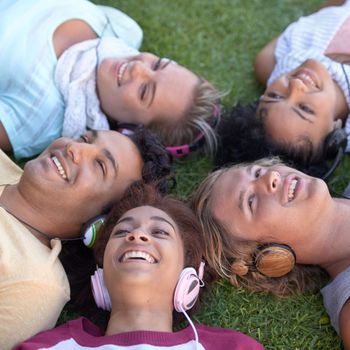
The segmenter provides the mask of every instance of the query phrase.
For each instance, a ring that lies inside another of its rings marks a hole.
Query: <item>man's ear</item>
[[[339,129],[343,127],[343,124],[341,119],[339,118],[333,121],[333,130]]]

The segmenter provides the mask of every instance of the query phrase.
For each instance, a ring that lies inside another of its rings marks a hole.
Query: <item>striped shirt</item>
[[[336,81],[342,90],[346,99],[348,106],[350,106],[350,94],[348,84],[341,64],[325,56],[324,53],[337,32],[346,19],[350,16],[350,1],[346,1],[342,6],[327,7],[311,15],[299,18],[297,21],[290,24],[278,38],[275,50],[275,56],[276,64],[268,80],[267,86],[269,85],[280,76],[293,70],[299,66],[308,59],[314,59],[319,61],[324,64],[334,81]],[[344,65],[345,73],[350,81],[350,65]],[[350,118],[347,118],[345,129],[350,134]],[[350,136],[348,142],[347,151],[350,151]]]

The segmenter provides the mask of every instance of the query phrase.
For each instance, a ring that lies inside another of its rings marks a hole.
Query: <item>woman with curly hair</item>
[[[41,333],[19,345],[15,349],[35,349],[43,347],[53,349],[67,348],[72,349],[126,349],[137,348],[162,349],[166,348],[189,349],[222,349],[259,350],[264,348],[257,342],[245,335],[233,330],[213,328],[202,325],[193,325],[186,312],[194,305],[204,279],[204,265],[202,261],[203,241],[199,224],[190,208],[182,202],[170,197],[160,197],[152,188],[137,185],[133,187],[111,212],[94,248],[95,259],[99,267],[92,279],[92,286],[97,304],[110,312],[109,319],[105,330],[100,329],[85,318],[71,321],[55,329]],[[172,327],[177,323],[172,313],[183,313],[192,325],[175,332]]]
[[[219,275],[228,278],[234,286],[242,286],[255,291],[267,291],[280,296],[301,292],[315,290],[321,287],[327,272],[332,281],[322,289],[325,305],[333,326],[342,337],[346,349],[350,349],[350,304],[347,300],[350,296],[350,238],[348,234],[350,222],[350,201],[331,197],[327,186],[323,180],[305,174],[281,164],[279,160],[264,159],[254,163],[237,165],[219,170],[209,175],[201,184],[192,199],[192,205],[201,223],[205,238],[205,257]]]
[[[316,176],[326,175],[325,160],[335,160],[339,153],[350,149],[346,145],[349,130],[350,82],[350,48],[348,39],[350,31],[350,2],[345,0],[343,5],[326,7],[315,13],[301,18],[288,26],[280,35],[265,46],[257,55],[255,61],[255,73],[257,80],[266,87],[258,102],[245,106],[240,105],[227,112],[219,131],[222,141],[222,151],[217,158],[218,165],[242,161],[249,161],[273,155],[281,156],[285,160],[291,160],[300,169]],[[312,165],[320,166],[316,170]],[[239,134],[244,128],[244,135]]]

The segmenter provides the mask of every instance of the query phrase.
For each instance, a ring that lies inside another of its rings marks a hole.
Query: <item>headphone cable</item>
[[[198,334],[196,329],[192,321],[184,309],[182,305],[182,304],[180,305],[182,313],[184,314],[189,323],[193,330],[195,337],[195,349],[198,350],[198,342],[199,344],[198,338]]]
[[[326,181],[332,174],[338,166],[340,162],[341,161],[344,154],[344,149],[341,147],[339,147],[339,149],[333,162],[331,166],[327,171],[322,177],[322,179]]]

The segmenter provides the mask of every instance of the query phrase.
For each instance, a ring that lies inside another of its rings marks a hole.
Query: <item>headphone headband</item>
[[[170,146],[166,147],[166,150],[175,157],[179,157],[178,158],[186,156],[191,152],[195,151],[203,145],[205,141],[205,134],[201,131],[199,131],[199,132],[192,143],[175,146]],[[216,127],[218,123],[221,110],[220,107],[219,102],[218,102],[213,105],[213,111],[211,127],[214,128]]]
[[[324,157],[327,159],[333,159],[330,167],[326,173],[321,178],[326,181],[330,177],[337,167],[342,159],[347,147],[347,133],[343,128],[339,128],[332,131],[327,137],[324,143]]]

